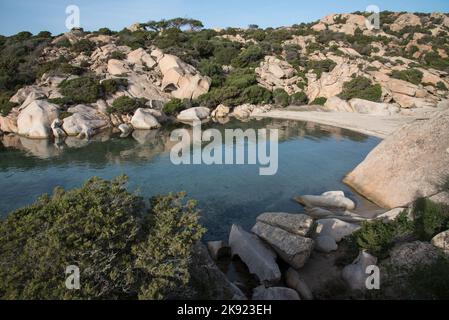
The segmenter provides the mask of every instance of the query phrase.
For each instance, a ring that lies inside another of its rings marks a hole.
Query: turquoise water
[[[137,131],[127,138],[121,138],[117,135],[103,134],[88,142],[70,138],[64,144],[56,146],[51,141],[37,141],[9,135],[0,139],[0,215],[5,216],[14,209],[30,204],[42,193],[50,193],[57,185],[68,189],[79,186],[92,175],[108,179],[124,174],[129,175],[131,191],[138,189],[141,195],[149,197],[156,194],[181,191],[186,191],[188,196],[198,200],[202,211],[202,221],[209,230],[205,240],[226,239],[232,224],[237,223],[248,229],[253,225],[256,217],[263,212],[301,212],[302,208],[290,199],[301,194],[317,194],[331,190],[343,190],[361,205],[366,205],[366,201],[362,199],[341,182],[344,176],[359,163],[379,143],[379,139],[342,129],[301,122],[266,119],[244,123],[233,121],[225,125],[209,125],[222,131],[226,128],[280,128],[279,167],[275,176],[259,176],[259,165],[173,165],[170,160],[169,151],[173,143],[169,141],[170,131]]]

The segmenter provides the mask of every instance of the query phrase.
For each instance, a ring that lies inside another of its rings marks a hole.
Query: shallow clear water
[[[1,138],[0,151],[0,215],[5,216],[12,210],[31,203],[42,193],[50,193],[57,185],[68,189],[79,186],[92,175],[108,179],[123,174],[130,176],[130,190],[139,189],[140,194],[146,196],[171,192],[186,191],[189,197],[199,200],[203,222],[209,230],[205,240],[226,239],[233,223],[241,224],[248,229],[253,225],[257,216],[264,212],[301,212],[302,208],[290,199],[301,194],[318,194],[331,190],[343,190],[361,206],[367,206],[366,202],[341,182],[344,176],[359,163],[379,143],[379,139],[341,129],[309,123],[267,119],[245,123],[233,121],[225,125],[209,125],[221,130],[225,128],[280,128],[279,168],[275,176],[259,176],[259,165],[173,165],[170,160],[169,151],[174,142],[169,142],[169,131],[137,131],[127,138],[106,134],[96,137],[94,141],[86,142],[71,138],[62,146],[56,147],[51,141],[37,141],[9,135]]]

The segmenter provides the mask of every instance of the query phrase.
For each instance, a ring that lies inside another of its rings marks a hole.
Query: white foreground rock
[[[311,195],[306,195],[300,196],[295,198],[296,201],[303,205],[307,207],[313,207],[336,208],[341,208],[349,210],[355,209],[355,203],[350,199],[346,197],[342,191],[332,191],[330,192],[326,192],[319,196]]]
[[[36,100],[28,105],[26,108],[21,111],[17,119],[18,134],[35,139],[45,139],[50,138],[52,134],[51,129],[51,125],[56,118],[57,120],[59,113],[59,109],[57,105],[48,102],[44,100]]]
[[[210,109],[205,107],[193,107],[195,108],[191,108],[184,110],[178,115],[177,120],[180,121],[189,122],[196,121],[200,121],[208,118],[210,114]]]
[[[133,116],[131,120],[131,123],[134,128],[138,130],[149,130],[156,129],[161,127],[161,125],[158,121],[153,115],[152,111],[149,109],[140,108],[138,109],[137,109]]]
[[[335,219],[324,219],[316,221],[316,226],[315,233],[316,237],[321,236],[329,236],[334,239],[336,243],[340,242],[343,238],[352,234],[361,228],[359,225],[342,221],[334,218]]]
[[[449,230],[446,231],[441,233],[437,235],[432,239],[431,243],[436,247],[442,250],[445,254],[449,254]]]
[[[275,284],[279,282],[281,278],[281,273],[276,261],[276,253],[266,245],[256,236],[247,232],[241,227],[237,225],[233,225],[231,229],[229,240],[229,244],[231,248],[231,252],[233,256],[238,255],[242,261],[246,264],[250,272],[256,275],[262,283],[271,284]]]

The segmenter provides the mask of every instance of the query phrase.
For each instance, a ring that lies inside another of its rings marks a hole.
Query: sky
[[[256,24],[262,27],[273,27],[286,26],[303,22],[312,22],[332,13],[347,13],[357,11],[364,11],[368,5],[376,5],[382,10],[416,12],[449,12],[449,0],[342,0],[218,0],[47,0],[0,0],[0,35],[12,35],[24,30],[34,33],[45,30],[51,32],[55,35],[68,31],[65,22],[67,18],[66,7],[70,5],[77,5],[80,10],[80,24],[87,31],[97,30],[102,27],[107,27],[113,30],[120,30],[136,22],[142,22],[179,17],[199,19],[209,28],[246,27],[250,24]]]

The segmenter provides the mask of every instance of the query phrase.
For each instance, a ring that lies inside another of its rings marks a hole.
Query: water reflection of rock
[[[82,140],[75,137],[68,137],[63,140],[56,141],[46,140],[35,140],[11,134],[0,136],[0,140],[5,148],[10,148],[23,151],[41,159],[47,159],[59,156],[64,157],[70,157],[87,161],[111,161],[115,163],[125,160],[149,160],[161,154],[168,154],[177,141],[170,141],[171,130],[167,128],[156,130],[135,130],[128,138],[121,138],[109,131],[104,131],[95,136],[90,140]],[[301,137],[306,139],[317,140],[324,138],[345,139],[360,141],[367,140],[367,136],[344,129],[312,123],[274,119],[264,119],[245,122],[232,120],[223,125],[219,123],[204,124],[202,130],[209,128],[218,129],[225,138],[224,130],[239,128],[243,130],[250,129],[259,129],[263,128],[279,130],[279,138],[281,142],[293,138]],[[192,127],[186,125],[184,129],[192,136]],[[80,155],[74,155],[78,153],[89,153],[88,157]]]

